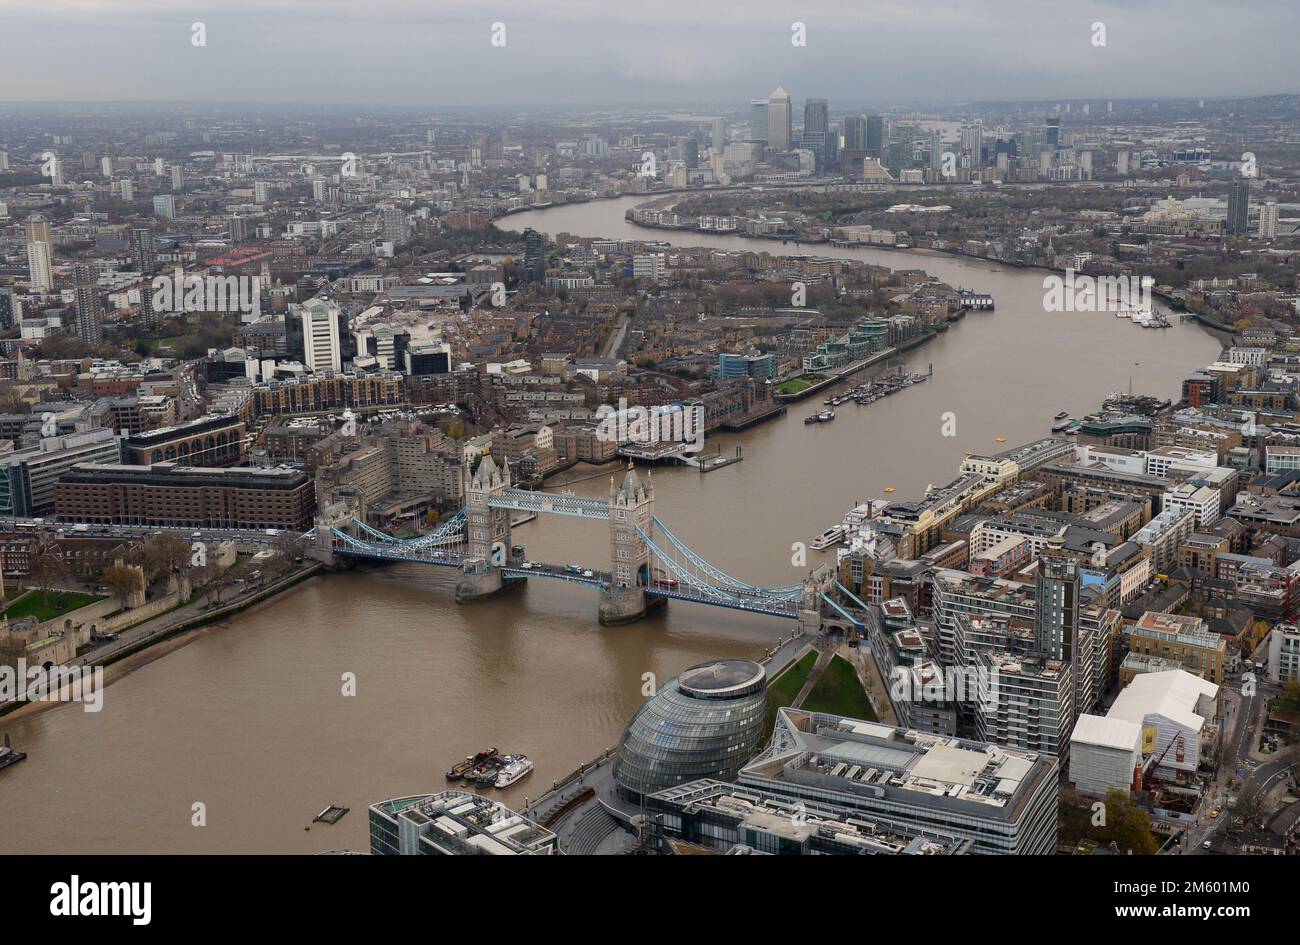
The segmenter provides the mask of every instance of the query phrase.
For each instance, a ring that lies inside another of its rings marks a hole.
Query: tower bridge
[[[428,534],[401,540],[354,519],[337,522],[319,516],[312,536],[318,557],[417,563],[459,570],[456,601],[465,603],[487,598],[527,578],[548,578],[598,589],[600,623],[614,625],[635,621],[671,599],[796,620],[806,631],[819,628],[824,603],[845,619],[860,624],[860,620],[829,596],[839,587],[832,568],[823,565],[799,582],[777,586],[756,586],[724,572],[686,545],[655,513],[652,484],[630,467],[619,485],[612,478],[609,496],[604,499],[565,493],[541,493],[513,487],[508,464],[500,468],[490,456],[485,456],[467,483],[464,508]],[[608,524],[609,562],[599,568],[525,561],[524,549],[511,543],[511,514],[518,511],[599,520]],[[864,606],[854,598],[847,606]]]

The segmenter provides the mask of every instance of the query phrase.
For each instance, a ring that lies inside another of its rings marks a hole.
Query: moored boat
[[[455,781],[465,777],[482,764],[498,754],[497,749],[493,747],[482,750],[472,756],[468,756],[461,762],[454,765],[445,774],[447,781]]]
[[[516,782],[531,772],[534,767],[533,762],[524,755],[512,755],[510,760],[501,770],[495,783],[497,788],[504,788]]]
[[[838,525],[830,528],[819,535],[812,541],[810,546],[814,550],[822,550],[843,540],[845,533],[844,527]]]
[[[12,748],[9,735],[5,733],[3,745],[0,745],[0,769],[16,764],[26,759],[27,754]]]

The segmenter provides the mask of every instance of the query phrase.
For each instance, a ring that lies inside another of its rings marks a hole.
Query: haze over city
[[[756,0],[729,14],[686,0],[618,5],[594,0],[474,3],[331,0],[231,0],[218,4],[179,5],[169,0],[7,0],[0,12],[0,101],[224,101],[404,105],[716,103],[774,86],[810,87],[847,105],[912,104],[996,99],[1244,96],[1295,90],[1300,84],[1300,66],[1294,53],[1296,8],[1286,0],[1231,4],[1210,0],[1074,3],[1056,10],[1034,0],[831,2]],[[506,25],[506,45],[491,47],[490,29],[497,21]],[[194,21],[207,27],[207,47],[190,45]],[[1091,46],[1090,26],[1105,23],[1106,47]],[[791,46],[791,24],[806,26],[807,46]]]

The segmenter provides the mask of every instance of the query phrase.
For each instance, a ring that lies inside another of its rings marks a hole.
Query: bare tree
[[[1258,781],[1251,780],[1246,782],[1243,788],[1238,794],[1234,809],[1235,815],[1245,823],[1256,822],[1264,810],[1265,802],[1265,796]]]
[[[169,575],[188,564],[190,557],[190,546],[184,540],[172,535],[162,534],[153,536],[144,541],[142,551],[142,562],[149,580],[155,580],[160,577]]]
[[[136,568],[121,562],[116,562],[105,569],[101,577],[102,583],[110,589],[118,598],[122,609],[126,609],[132,594],[142,589],[142,574]]]
[[[54,545],[48,545],[36,552],[33,558],[28,578],[42,593],[43,604],[49,605],[50,591],[57,585],[67,580],[70,576],[70,569]]]

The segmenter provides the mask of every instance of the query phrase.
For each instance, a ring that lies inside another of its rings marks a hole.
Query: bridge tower
[[[653,493],[650,483],[643,484],[635,470],[630,468],[617,489],[612,476],[609,500],[609,519],[611,550],[610,582],[601,586],[599,606],[599,620],[602,625],[615,625],[635,621],[647,613],[646,588],[651,582],[651,565],[649,548],[636,532],[638,526],[645,534],[653,537]]]
[[[461,579],[457,586],[456,597],[458,603],[484,598],[500,591],[504,585],[502,567],[508,560],[510,549],[510,510],[490,506],[492,498],[501,495],[511,484],[508,463],[499,468],[490,455],[485,455],[466,486],[466,557],[463,563]]]
[[[829,565],[821,565],[803,579],[798,612],[798,626],[801,633],[812,634],[820,631],[822,618],[821,594],[829,589],[834,580],[835,572]]]
[[[350,529],[350,520],[353,512],[345,502],[335,500],[319,503],[314,520],[314,538],[308,554],[316,560],[330,567],[339,565],[333,550],[333,532],[335,528]]]

